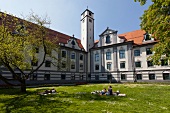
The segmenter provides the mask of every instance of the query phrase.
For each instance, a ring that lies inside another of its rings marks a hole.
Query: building
[[[118,34],[117,35],[118,31],[108,28],[99,35],[99,40],[94,41],[94,13],[87,9],[81,14],[81,40],[73,36],[69,36],[60,32],[49,29],[48,30],[51,36],[58,36],[59,44],[61,48],[61,55],[57,55],[55,56],[64,58],[61,69],[56,67],[51,64],[50,58],[47,58],[44,64],[38,71],[28,78],[27,83],[30,84],[35,84],[58,83],[70,83],[93,82],[122,82],[129,81],[127,82],[141,81],[139,82],[148,81],[170,81],[170,75],[169,62],[164,62],[163,58],[160,66],[154,65],[148,59],[149,56],[153,54],[151,49],[157,42],[152,36],[152,35],[142,30],[138,30],[122,34]],[[6,76],[7,78],[12,79],[12,75],[5,68],[1,67],[2,72],[3,76]],[[41,52],[37,51],[40,60],[41,58]],[[38,61],[37,64],[33,64],[33,66],[38,66]],[[0,84],[4,84],[1,80]]]

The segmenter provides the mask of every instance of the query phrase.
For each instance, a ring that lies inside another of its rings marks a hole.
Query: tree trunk
[[[21,86],[21,92],[25,93],[26,91],[26,80],[24,79],[22,79]]]

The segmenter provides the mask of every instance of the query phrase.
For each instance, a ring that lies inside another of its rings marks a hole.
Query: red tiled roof
[[[70,36],[57,31],[51,30],[53,29],[48,29],[48,31],[50,35],[50,37],[57,37],[58,41],[58,43],[68,44],[67,43],[67,41],[72,37]],[[76,38],[75,39],[78,45],[81,49],[84,49],[81,43],[81,40]]]
[[[143,30],[136,30],[134,31],[121,34],[117,35],[121,38],[123,38],[127,41],[134,41],[134,44],[140,45],[140,43],[141,45],[144,39],[144,34],[147,33]]]
[[[57,43],[62,43],[67,44],[67,41],[72,37],[70,36],[57,31],[47,28],[48,32],[50,38],[54,38],[57,37]],[[19,22],[20,21],[26,21],[24,20],[11,15],[7,14],[7,18],[12,18],[10,19],[15,18],[17,18]],[[76,38],[75,37],[77,44],[78,42],[78,46],[82,49],[84,49],[81,43],[81,40]],[[33,28],[33,26],[37,24],[31,23],[30,30],[32,26]],[[2,12],[0,12],[0,13],[4,13]],[[1,26],[1,21],[0,24]],[[28,22],[27,20],[26,22]]]

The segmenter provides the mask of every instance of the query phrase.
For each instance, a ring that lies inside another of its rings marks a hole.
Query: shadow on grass
[[[47,88],[43,88],[39,89],[33,90],[28,90],[27,93],[24,94],[20,92],[20,89],[1,89],[0,94],[1,95],[5,95],[4,97],[0,98],[0,103],[3,103],[4,105],[3,110],[7,113],[13,112],[17,112],[17,113],[21,112],[28,113],[26,112],[33,113],[40,113],[45,111],[48,112],[63,112],[63,110],[67,109],[67,113],[68,112],[73,112],[72,109],[68,109],[66,108],[70,106],[78,106],[81,102],[82,101],[123,101],[123,97],[124,98],[126,97],[109,96],[104,95],[100,96],[101,95],[94,95],[90,93],[92,92],[74,92],[70,93],[66,91],[60,91],[56,94],[42,95],[38,95],[37,93],[45,90]],[[78,99],[78,103],[77,101]],[[72,101],[74,102],[71,102]]]
[[[42,113],[46,111],[51,112],[62,112],[64,108],[65,109],[68,105],[69,107],[71,103],[67,103],[55,98],[57,96],[55,95],[49,95],[45,96],[41,95],[35,95],[34,92],[29,92],[29,93],[21,95],[18,96],[4,101],[5,103],[5,109],[6,113],[15,112],[19,113],[18,112],[18,111],[21,112],[28,113],[26,112],[33,113],[38,112],[42,112]]]

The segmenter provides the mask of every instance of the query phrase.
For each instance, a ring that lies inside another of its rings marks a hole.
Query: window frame
[[[79,67],[81,67],[78,69],[83,70],[83,66],[84,68],[83,63],[80,63]]]
[[[134,50],[134,56],[140,56],[140,49],[136,49],[138,50]]]
[[[61,80],[66,80],[66,74],[61,74]]]
[[[111,52],[109,51],[107,52],[106,53],[106,60],[111,60]]]
[[[135,62],[135,66],[136,68],[140,68],[141,67],[141,61],[137,61]],[[140,65],[138,66],[138,65]],[[139,63],[139,64],[138,64]]]
[[[75,59],[75,53],[72,52],[71,55],[71,59]]]
[[[95,70],[99,70],[99,64],[95,64]],[[98,67],[97,68],[97,66],[98,66]]]
[[[162,59],[161,60],[161,66],[168,66],[168,60]]]
[[[147,67],[153,67],[154,66],[152,62],[153,61],[147,61]]]
[[[136,74],[136,79],[138,80],[142,80],[142,74]]]
[[[124,61],[120,62],[120,67],[121,69],[125,69],[126,67],[126,63],[127,62]],[[123,63],[124,65],[125,66],[122,65]],[[123,67],[122,68],[122,66],[123,66]]]
[[[146,48],[146,55],[150,55],[153,54],[151,50],[151,48]]]
[[[110,36],[108,34],[106,37],[106,42],[104,43],[108,44],[111,43]]]
[[[170,80],[170,73],[164,73],[162,74],[163,80]],[[167,74],[169,75],[164,75]]]
[[[62,50],[61,57],[66,58],[67,54],[66,51]]]
[[[45,62],[45,67],[51,67],[51,61],[47,60]]]
[[[125,74],[121,74],[121,81],[126,81],[127,79],[127,75]]]
[[[123,49],[121,50],[119,50],[119,57],[120,59],[124,59],[125,57],[125,50]]]
[[[107,70],[111,70],[112,66],[112,64],[113,63],[109,62],[107,64]]]
[[[156,80],[156,78],[155,74],[151,73],[153,74],[148,74],[149,78],[149,80]],[[154,77],[154,78],[151,77],[155,76]]]
[[[83,54],[80,54],[80,60],[83,61]]]
[[[97,52],[95,55],[95,62],[99,61],[99,54]]]

